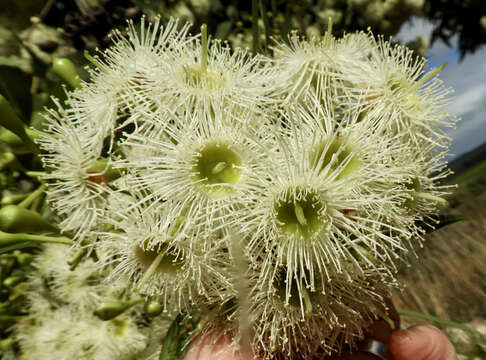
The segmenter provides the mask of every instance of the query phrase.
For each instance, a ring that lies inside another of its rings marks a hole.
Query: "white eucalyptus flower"
[[[392,45],[381,38],[375,41],[371,34],[367,34],[375,49],[368,52],[369,56],[366,61],[361,61],[358,67],[353,63],[343,63],[343,71],[346,75],[348,81],[354,85],[351,91],[356,94],[362,107],[363,117],[369,113],[382,119],[381,128],[392,137],[397,134],[401,135],[404,141],[409,141],[416,146],[420,146],[424,142],[430,142],[437,146],[446,147],[449,141],[443,129],[447,127],[452,127],[455,121],[446,111],[446,107],[450,101],[451,89],[444,86],[441,80],[437,79],[437,74],[444,68],[445,64],[438,68],[425,72],[426,59],[414,56],[413,51],[404,46]],[[363,121],[372,121],[367,118]]]
[[[226,262],[223,241],[215,237],[210,240],[197,242],[197,238],[190,235],[194,230],[186,225],[183,216],[174,222],[169,222],[167,215],[173,204],[169,201],[158,206],[140,205],[138,200],[124,196],[111,203],[108,211],[113,219],[107,220],[112,226],[112,230],[99,233],[100,265],[109,268],[107,282],[117,282],[119,278],[127,278],[131,283],[129,287],[140,293],[161,298],[165,311],[186,309],[200,298],[205,302],[212,301],[223,301],[223,288],[229,285],[225,275]],[[198,224],[190,223],[195,229]]]
[[[347,84],[342,81],[347,78],[342,73],[343,62],[357,63],[362,54],[357,55],[356,46],[344,46],[335,39],[330,28],[324,37],[313,37],[307,41],[296,33],[292,33],[289,39],[289,44],[282,43],[275,46],[273,61],[278,71],[274,81],[274,95],[280,98],[284,103],[289,104],[306,97],[309,93],[314,92],[320,95],[329,97],[333,102],[337,102]],[[348,45],[355,45],[350,40]]]
[[[98,129],[85,124],[71,121],[65,111],[58,103],[58,111],[49,110],[49,114],[46,118],[46,129],[41,138],[37,140],[43,152],[41,156],[46,171],[42,177],[49,187],[47,193],[50,204],[62,219],[60,226],[63,231],[75,232],[75,237],[80,239],[97,226],[99,218],[104,210],[110,180],[116,176],[109,168],[109,161],[103,157],[103,138],[99,136]]]
[[[23,355],[23,359],[30,360],[49,360],[53,359],[66,360],[76,359],[85,360],[92,360],[129,359],[145,348],[146,338],[137,328],[132,319],[124,316],[120,316],[113,320],[107,321],[102,321],[88,312],[81,313],[69,306],[65,306],[58,309],[32,315],[16,324],[17,336]]]
[[[332,114],[316,111],[312,112],[296,106],[287,117],[289,135],[281,138],[279,149],[272,158],[272,165],[245,199],[246,203],[241,208],[239,227],[247,240],[251,258],[256,262],[260,260],[261,278],[264,283],[271,285],[279,275],[280,268],[285,268],[286,284],[286,302],[290,299],[292,291],[298,291],[302,309],[304,313],[303,294],[304,289],[315,291],[318,286],[323,293],[335,276],[346,277],[352,284],[354,278],[361,276],[367,268],[382,268],[385,263],[392,262],[404,249],[401,238],[409,238],[412,234],[405,228],[399,228],[387,219],[394,216],[406,217],[403,222],[411,221],[411,216],[401,214],[401,207],[407,195],[396,191],[402,188],[394,182],[401,178],[396,168],[389,165],[388,141],[379,136],[371,136],[361,124],[326,130],[326,117]]]
[[[147,104],[148,91],[155,83],[158,71],[170,67],[170,60],[174,53],[181,53],[185,47],[190,45],[195,38],[187,33],[191,25],[187,24],[180,26],[178,21],[171,19],[164,28],[158,17],[154,23],[146,24],[145,17],[142,17],[140,28],[136,28],[130,20],[125,35],[116,29],[111,35],[115,43],[102,53],[91,58],[94,68],[89,69],[92,81],[84,86],[95,88],[98,94],[110,99],[110,105],[114,105],[119,113],[126,115],[133,108]],[[105,128],[116,128],[118,124],[111,123],[106,119]]]
[[[271,291],[262,290],[257,281],[254,285],[251,300],[251,306],[249,316],[254,327],[253,332],[252,344],[256,352],[264,359],[294,359],[311,358],[317,354],[330,356],[339,354],[344,344],[353,348],[364,335],[363,331],[378,317],[383,316],[383,312],[378,305],[382,303],[389,290],[389,284],[383,282],[374,269],[368,271],[360,277],[353,280],[361,286],[354,287],[343,275],[335,277],[324,294],[307,290],[305,315],[302,314],[297,291],[293,292],[290,303],[285,302],[285,286],[283,277],[277,279]]]
[[[274,71],[260,56],[252,56],[245,50],[239,48],[233,49],[219,40],[207,41],[204,33],[201,40],[193,38],[190,44],[180,47],[179,51],[167,52],[167,65],[156,68],[151,77],[154,81],[140,84],[140,89],[136,88],[133,94],[141,102],[145,101],[149,105],[155,103],[158,108],[164,109],[168,108],[172,111],[177,111],[181,106],[185,109],[191,107],[196,111],[205,110],[209,111],[213,103],[222,101],[233,107],[236,105],[254,111],[262,111],[262,107],[271,100],[266,96]]]
[[[149,207],[165,206],[163,202],[171,202],[165,213],[167,222],[174,225],[182,216],[187,228],[194,227],[190,230],[195,242],[208,236],[219,227],[229,225],[233,220],[241,197],[245,197],[254,185],[254,177],[264,176],[269,159],[267,151],[273,146],[270,133],[257,133],[246,124],[251,124],[254,114],[251,110],[221,105],[214,105],[211,112],[205,111],[185,112],[185,117],[175,116],[165,118],[155,114],[145,122],[156,125],[149,131],[141,131],[128,135],[122,149],[126,158],[114,162],[114,166],[127,172],[123,189],[129,193],[136,192],[145,194],[140,202],[147,203]]]

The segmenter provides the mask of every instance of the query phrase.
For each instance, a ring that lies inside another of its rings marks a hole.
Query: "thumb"
[[[415,326],[407,330],[402,330],[394,332],[389,342],[390,351],[393,355],[395,360],[457,360],[457,356],[452,344],[440,330],[432,326],[425,325]]]
[[[232,344],[233,340],[230,334],[223,331],[219,332],[215,330],[202,336],[201,334],[197,336],[190,345],[184,360],[259,360],[253,357],[245,351],[236,350]]]

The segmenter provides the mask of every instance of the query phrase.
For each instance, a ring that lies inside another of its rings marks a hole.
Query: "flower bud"
[[[17,261],[20,266],[25,266],[31,263],[33,259],[33,255],[28,253],[19,253],[16,257]]]
[[[77,70],[75,66],[69,59],[65,58],[60,58],[54,57],[52,63],[52,68],[53,72],[64,80],[70,86],[75,89],[81,87],[81,82]]]
[[[7,100],[4,96],[0,94],[0,124],[23,140],[32,150],[36,150],[36,146],[32,141],[27,134],[25,129],[25,125],[22,121],[17,115]]]
[[[13,233],[25,232],[30,233],[43,233],[47,232],[56,233],[60,231],[56,226],[51,224],[35,211],[29,210],[16,205],[8,205],[0,209],[0,231],[3,231]]]
[[[10,276],[3,280],[3,285],[8,288],[11,288],[20,283],[24,278],[24,276],[19,274],[20,275],[16,275]]]
[[[161,314],[163,310],[163,306],[158,301],[152,300],[147,302],[146,302],[144,306],[144,310],[147,316],[151,317],[155,317]]]
[[[3,196],[1,201],[0,204],[2,206],[14,204],[19,202],[25,199],[29,194],[27,193],[23,194],[8,194]]]
[[[5,128],[1,128],[0,131],[0,143],[6,144],[11,149],[13,153],[18,154],[26,154],[32,152],[32,148],[27,144],[17,135],[11,131]],[[38,133],[32,129],[26,128],[25,130],[26,134],[30,139],[34,139],[38,137]]]
[[[1,351],[5,351],[13,347],[14,342],[13,337],[7,337],[7,338],[0,340],[0,349]]]
[[[104,302],[94,310],[94,315],[104,321],[111,320],[138,303],[143,302],[143,299],[140,299],[129,302],[113,301]]]
[[[8,151],[6,152],[0,153],[0,170],[4,170],[9,168],[14,167],[17,160],[15,156],[12,152]]]

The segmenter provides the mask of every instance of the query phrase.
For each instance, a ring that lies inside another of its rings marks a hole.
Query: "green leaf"
[[[215,36],[218,39],[226,39],[230,33],[232,28],[232,22],[230,21],[224,21],[217,26]]]
[[[23,241],[25,242],[20,242],[12,244],[13,245],[5,246],[0,248],[0,254],[11,252],[22,249],[35,247],[39,247],[39,244],[31,241]]]
[[[162,343],[162,348],[160,353],[159,360],[181,360],[184,358],[187,348],[188,343],[194,334],[194,332],[200,320],[200,316],[197,312],[190,315],[180,313],[176,318],[171,325]]]
[[[424,223],[420,221],[417,225],[422,228],[428,233],[430,233],[448,225],[455,223],[460,221],[467,220],[467,216],[466,216],[462,214],[440,214],[442,215],[434,216],[434,221],[435,219],[437,223],[432,228]]]
[[[31,93],[32,77],[16,67],[8,66],[0,66],[0,91],[10,103],[18,112],[18,115],[25,119],[30,119],[30,115],[32,110],[32,98]]]

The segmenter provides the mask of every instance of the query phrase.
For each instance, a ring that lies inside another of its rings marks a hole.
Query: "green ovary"
[[[194,66],[184,67],[182,71],[182,76],[183,80],[186,85],[199,88],[204,87],[213,90],[220,89],[224,88],[227,82],[226,78],[223,73],[208,69],[205,71],[202,70],[200,65],[192,65]]]
[[[205,192],[214,197],[218,197],[225,196],[233,192],[232,187],[224,184],[235,184],[241,179],[241,169],[237,168],[242,164],[240,157],[226,144],[217,142],[212,142],[207,144],[200,150],[197,158],[192,170],[195,178],[202,186]]]
[[[328,173],[330,176],[343,163],[348,161],[337,177],[338,180],[345,177],[356,171],[362,166],[359,157],[355,154],[351,155],[353,150],[350,146],[343,144],[343,141],[339,138],[335,138],[329,146],[325,154],[324,152],[328,143],[325,141],[320,144],[312,154],[311,159],[311,164],[319,167],[321,171],[325,169],[331,163]]]
[[[183,259],[172,254],[167,252],[162,259],[155,271],[161,273],[168,274],[172,274],[177,272],[183,265]],[[140,261],[147,270],[160,253],[166,251],[168,246],[163,245],[158,249],[143,249],[142,247],[138,246],[135,247],[135,254],[136,258]]]
[[[284,233],[296,236],[298,237],[309,238],[319,231],[323,223],[319,214],[324,205],[319,202],[318,197],[311,193],[307,194],[304,199],[296,200],[288,193],[285,199],[276,202],[275,207],[277,223],[279,227]]]

